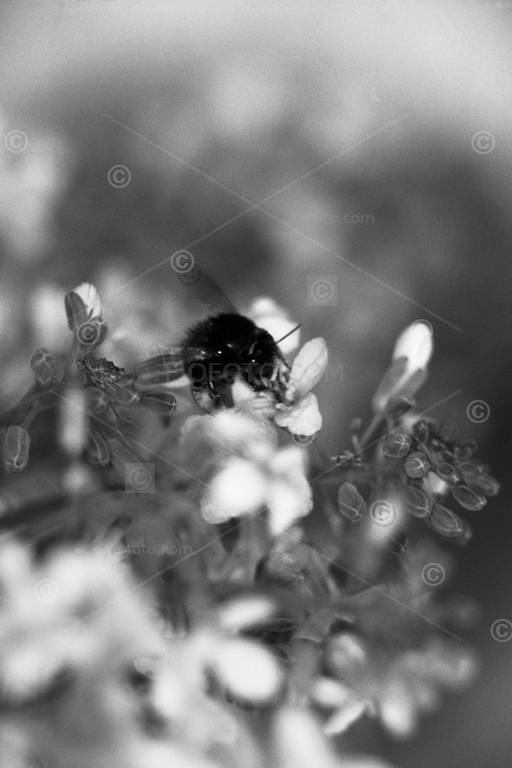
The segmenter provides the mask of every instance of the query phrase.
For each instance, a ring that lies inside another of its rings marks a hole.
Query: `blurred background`
[[[326,425],[318,441],[330,455],[347,447],[347,424],[356,414],[368,419],[370,399],[389,358],[397,332],[420,316],[434,326],[437,353],[419,404],[435,418],[453,420],[461,437],[474,437],[505,490],[481,514],[473,513],[474,538],[466,549],[457,550],[460,566],[454,589],[478,600],[483,610],[473,641],[481,653],[481,676],[465,695],[449,698],[412,741],[398,744],[362,724],[354,737],[404,768],[509,766],[512,743],[508,722],[512,701],[512,643],[494,641],[489,628],[498,618],[512,619],[510,491],[507,482],[511,451],[512,418],[509,399],[511,355],[512,201],[512,3],[480,1],[457,3],[387,1],[254,3],[219,0],[215,4],[115,0],[3,1],[0,11],[2,86],[0,164],[0,338],[2,403],[7,406],[30,381],[28,359],[35,346],[58,347],[66,338],[62,294],[85,279],[98,285],[120,358],[150,356],[156,343],[178,341],[187,323],[187,308],[174,293],[168,257],[182,249],[192,253],[242,312],[257,296],[270,296],[302,324],[302,341],[323,334],[330,349],[330,367],[318,390]]]

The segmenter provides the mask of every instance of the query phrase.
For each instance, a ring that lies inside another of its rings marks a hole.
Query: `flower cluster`
[[[302,451],[297,445],[278,448],[276,431],[269,422],[252,418],[245,413],[225,411],[212,415],[190,417],[184,425],[181,443],[188,465],[193,466],[195,474],[208,481],[201,500],[201,507],[204,518],[211,523],[221,523],[233,518],[244,518],[265,509],[268,513],[269,527],[273,535],[278,535],[298,519],[309,513],[312,507],[312,495],[305,474],[305,459]]]
[[[405,495],[407,507],[415,517],[428,518],[436,531],[446,536],[460,537],[466,530],[466,524],[453,512],[440,503],[440,499],[448,495],[464,509],[470,511],[480,511],[486,505],[488,497],[495,496],[499,490],[499,483],[489,474],[487,466],[475,458],[476,444],[472,441],[457,442],[449,425],[439,425],[432,419],[419,418],[412,425],[409,431],[395,431],[383,440],[383,452],[388,458],[400,460],[406,479]]]
[[[175,407],[175,395],[146,387],[144,391],[140,390],[136,373],[130,374],[110,360],[95,356],[96,349],[106,340],[107,326],[102,316],[101,302],[95,287],[89,283],[84,283],[66,294],[64,300],[68,326],[73,335],[70,354],[54,356],[43,347],[35,351],[30,362],[35,381],[29,390],[15,406],[1,416],[1,422],[6,428],[3,449],[4,465],[8,471],[21,471],[28,465],[31,441],[29,429],[35,418],[45,410],[57,409],[63,412],[60,444],[74,459],[84,452],[91,463],[100,466],[106,466],[111,462],[112,440],[126,446],[130,422],[123,409],[141,406],[154,410],[167,419]]]
[[[418,320],[401,333],[395,346],[391,365],[385,374],[373,399],[374,420],[363,436],[357,424],[353,434],[355,449],[334,458],[338,465],[351,466],[352,479],[343,483],[338,490],[338,506],[344,516],[353,521],[359,520],[373,504],[382,504],[381,509],[387,506],[394,523],[406,512],[417,518],[423,518],[438,534],[466,543],[472,534],[469,524],[444,504],[444,498],[449,494],[454,502],[467,511],[479,511],[486,505],[488,497],[495,496],[499,490],[499,483],[489,474],[488,467],[475,457],[476,445],[473,440],[455,441],[453,426],[445,423],[439,424],[433,419],[416,413],[414,396],[426,378],[427,366],[433,351],[433,336],[430,324]],[[373,447],[376,457],[374,465],[363,464],[363,459]],[[365,484],[371,491],[366,497],[360,491]],[[384,433],[370,441],[379,429]],[[378,477],[379,495],[374,494]],[[374,482],[368,486],[368,479],[372,475]]]
[[[373,418],[365,429],[360,418],[351,422],[350,441],[330,465],[311,469],[317,459],[310,446],[322,426],[321,408],[313,391],[327,368],[328,348],[321,337],[288,346],[278,387],[253,386],[242,376],[232,378],[230,396],[191,415],[190,409],[200,403],[191,396],[182,415],[170,390],[184,377],[177,349],[124,369],[97,351],[108,335],[97,292],[88,283],[67,294],[65,302],[73,343],[68,357],[38,349],[31,361],[36,383],[18,405],[4,416],[4,464],[10,472],[26,468],[30,446],[29,425],[40,410],[58,407],[58,444],[75,463],[86,453],[93,464],[108,466],[116,449],[129,451],[135,427],[153,432],[150,409],[165,417],[164,437],[154,453],[144,446],[160,479],[145,495],[118,493],[104,471],[90,492],[66,496],[60,507],[35,515],[18,506],[7,522],[20,523],[28,544],[0,543],[0,711],[0,768],[40,761],[49,765],[126,768],[170,765],[197,768],[385,767],[372,759],[347,757],[334,739],[362,717],[377,719],[395,738],[413,734],[422,715],[439,707],[444,690],[458,691],[471,682],[478,667],[474,654],[458,637],[470,624],[472,609],[464,600],[448,598],[446,588],[453,558],[433,545],[418,517],[443,537],[465,543],[471,534],[468,524],[445,504],[448,496],[467,512],[477,512],[500,490],[497,482],[475,455],[475,444],[456,440],[450,428],[418,413],[414,399],[426,378],[433,347],[433,328],[420,320],[399,335],[389,366],[373,397]],[[278,306],[266,299],[252,306],[253,317],[279,337],[295,327]],[[32,460],[24,477],[30,479],[37,463]]]

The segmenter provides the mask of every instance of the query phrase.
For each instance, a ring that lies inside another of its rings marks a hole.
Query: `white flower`
[[[227,464],[212,480],[202,502],[202,512],[205,519],[212,523],[220,523],[234,517],[242,517],[250,515],[265,507],[268,509],[270,531],[276,537],[299,518],[309,513],[312,507],[312,499],[311,490],[304,473],[303,454],[299,447],[291,446],[276,452],[270,461],[255,463],[245,459],[233,458]]]
[[[87,315],[89,319],[101,317],[102,309],[101,301],[94,285],[90,283],[82,283],[72,291],[80,297],[84,304],[86,309]]]
[[[322,418],[319,410],[316,396],[310,392],[320,380],[327,366],[328,360],[328,351],[324,339],[319,337],[307,342],[302,348],[294,360],[290,374],[290,381],[286,397],[290,404],[277,406],[278,410],[275,421],[278,426],[286,428],[294,435],[311,436],[322,428]]]
[[[402,395],[411,397],[425,381],[428,363],[432,355],[433,349],[433,333],[432,326],[427,321],[419,320],[410,325],[401,333],[396,341],[392,357],[392,363],[386,372],[373,398],[373,408],[377,413],[385,411],[390,401]]]
[[[312,506],[312,495],[305,473],[305,458],[299,447],[291,446],[278,450],[277,435],[274,427],[266,421],[252,418],[246,414],[227,409],[211,415],[189,417],[183,427],[181,444],[188,467],[205,478],[210,478],[200,506],[204,518],[211,523],[220,523],[232,518],[250,516],[265,508],[268,512],[269,527],[273,535],[278,535],[301,517],[309,513]]]
[[[265,461],[272,456],[277,446],[275,430],[265,421],[257,420],[244,413],[238,413],[232,409],[225,409],[214,414],[190,416],[182,427],[181,446],[188,463],[194,467],[200,467],[204,463],[217,464],[226,458],[237,456],[253,461]]]
[[[253,301],[246,315],[255,322],[257,326],[264,329],[277,341],[285,336],[297,326],[290,318],[284,309],[277,304],[273,299],[266,297],[261,297]],[[292,333],[278,345],[281,352],[286,356],[291,354],[298,348],[300,337],[300,330],[298,329]]]

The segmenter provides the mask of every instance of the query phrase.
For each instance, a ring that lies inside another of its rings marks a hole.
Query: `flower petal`
[[[408,371],[410,375],[416,371],[424,369],[427,365],[432,355],[433,349],[433,330],[431,324],[423,320],[418,320],[406,328],[398,337],[396,341],[392,357],[393,361],[403,358],[407,358],[407,363]]]
[[[312,492],[304,472],[304,460],[302,451],[297,447],[291,446],[278,452],[274,459],[272,469],[276,476],[269,484],[267,491],[267,504],[269,512],[269,525],[271,532],[274,536],[279,535],[288,528],[299,518],[308,514],[312,508]]]
[[[102,305],[97,291],[94,285],[90,283],[83,283],[74,289],[74,293],[78,294],[85,305],[87,313],[89,318],[100,317],[102,312]]]
[[[274,748],[280,768],[322,768],[335,768],[340,765],[328,741],[321,730],[320,723],[308,709],[286,706],[277,711],[274,721]]]
[[[301,349],[297,355],[293,363],[290,375],[290,379],[295,389],[298,396],[304,395],[316,386],[326,369],[328,361],[328,353],[327,346],[323,338],[319,337],[307,342]]]
[[[269,513],[269,525],[270,531],[273,536],[279,536],[296,522],[297,519],[306,515],[310,512],[312,507],[311,492],[307,483],[302,491],[282,482],[276,482],[271,484],[267,502]]]
[[[207,491],[203,497],[201,505],[203,518],[208,522],[213,523],[223,522],[231,518],[249,515],[255,512],[265,502],[266,479],[259,469],[246,460],[237,458],[230,461],[227,466],[216,475],[211,482]]]
[[[360,699],[353,699],[340,707],[334,714],[330,716],[324,726],[324,732],[328,735],[340,734],[344,732],[358,719],[362,716],[367,708],[366,702]]]
[[[276,659],[271,653],[256,643],[251,641],[237,638],[218,642],[210,652],[209,664],[220,681],[232,693],[245,701],[257,703],[265,703],[276,696],[282,683],[282,674]]]
[[[310,437],[320,430],[323,423],[316,396],[312,392],[300,397],[297,402],[278,411],[275,417],[275,423],[279,426],[288,429],[292,434],[297,435]]]
[[[268,596],[255,594],[236,597],[232,599],[219,608],[219,621],[222,627],[229,632],[237,632],[254,627],[270,619],[276,611],[276,604]]]
[[[265,460],[271,457],[276,446],[277,440],[273,430],[264,421],[253,418],[246,414],[236,412],[232,409],[227,409],[214,415],[192,416],[187,419],[182,429],[181,444],[184,451],[193,460],[197,451],[213,453],[212,458],[216,459],[233,455],[253,460]]]

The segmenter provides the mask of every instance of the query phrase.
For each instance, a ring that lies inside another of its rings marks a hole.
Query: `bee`
[[[278,346],[283,339],[276,340],[264,329],[257,326],[250,318],[240,314],[229,301],[211,278],[194,265],[194,281],[187,272],[185,284],[193,284],[197,300],[209,314],[189,328],[181,344],[138,365],[135,371],[137,384],[154,386],[175,381],[184,375],[190,382],[194,399],[205,411],[232,405],[232,385],[239,378],[257,392],[264,391],[272,393],[278,402],[283,400],[288,384],[289,367]],[[297,330],[298,326],[284,336]]]

